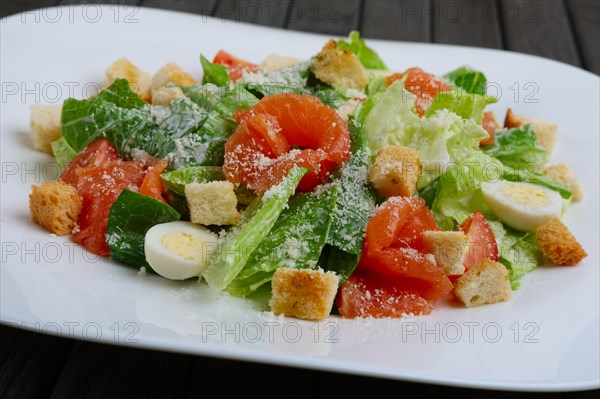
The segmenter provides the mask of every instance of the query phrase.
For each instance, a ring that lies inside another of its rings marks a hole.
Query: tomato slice
[[[476,211],[459,226],[459,230],[463,231],[467,235],[469,242],[466,250],[464,263],[466,271],[480,261],[484,259],[490,259],[494,261],[498,261],[498,247],[492,229],[483,215],[480,211]]]
[[[168,191],[164,185],[160,176],[168,166],[168,161],[164,160],[159,161],[149,168],[139,189],[138,193],[152,197],[166,204],[168,202],[161,196]]]
[[[389,76],[386,81],[387,86],[398,80],[405,78],[404,85],[406,90],[416,95],[415,109],[418,115],[422,117],[433,102],[434,99],[437,94],[444,91],[449,91],[452,89],[433,74],[428,73],[417,67],[407,69],[404,73],[396,73]]]
[[[146,163],[139,161],[128,161],[116,160],[96,166],[90,166],[80,169],[77,190],[82,199],[83,205],[78,221],[79,231],[73,234],[73,240],[86,248],[93,253],[107,257],[111,251],[105,241],[105,237],[110,209],[124,188],[136,189],[142,184],[146,171]]]
[[[222,50],[220,50],[214,58],[213,63],[221,65],[226,66],[229,72],[230,79],[234,82],[238,80],[242,77],[244,73],[254,73],[259,71],[260,69],[258,65],[249,62],[236,57]]]
[[[294,166],[306,167],[310,172],[301,181],[298,187],[299,191],[310,191],[325,180],[335,166],[347,160],[350,154],[350,139],[348,129],[337,113],[314,96],[285,93],[263,98],[258,104],[248,110],[240,110],[233,114],[239,124],[237,129],[225,144],[225,159],[223,169],[226,178],[233,183],[242,183],[259,193],[263,193],[281,181]]]
[[[100,139],[92,143],[82,150],[68,165],[61,175],[60,179],[66,183],[73,186],[77,185],[79,170],[89,166],[99,166],[106,162],[114,161],[119,159],[117,152],[108,140],[104,139]]]
[[[495,137],[495,131],[501,127],[495,116],[492,112],[485,112],[482,122],[482,127],[488,132],[489,136],[488,138],[484,139],[479,143],[482,145],[490,145],[494,143]]]
[[[430,313],[434,303],[422,298],[414,288],[401,282],[390,282],[386,277],[373,273],[364,274],[355,272],[341,285],[336,298],[336,305],[341,315],[346,318],[367,317],[381,318],[386,317],[396,318],[412,314],[417,315],[421,314],[425,315]]]
[[[436,265],[434,257],[424,251],[423,232],[433,230],[439,230],[424,200],[414,197],[392,197],[382,204],[367,225],[365,242],[362,256],[356,271],[361,279],[349,283],[339,302],[350,308],[340,312],[347,317],[357,314],[379,317],[396,317],[401,314],[416,313],[428,314],[436,300],[448,294],[452,289],[452,284],[442,270]],[[371,292],[376,289],[382,296],[365,295],[365,290]],[[385,299],[391,301],[393,305],[384,304]]]
[[[366,251],[387,249],[392,247],[397,248],[412,248],[418,251],[424,250],[423,233],[429,230],[439,230],[431,213],[424,200],[414,197],[392,197],[381,205],[377,213],[372,217],[367,226],[365,245]]]

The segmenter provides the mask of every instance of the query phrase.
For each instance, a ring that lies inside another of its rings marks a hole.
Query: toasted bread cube
[[[434,255],[437,265],[444,270],[445,274],[455,276],[462,275],[465,270],[464,262],[466,249],[468,244],[468,238],[463,232],[451,231],[426,231],[423,235],[425,247],[426,250]]]
[[[181,97],[185,96],[181,88],[177,87],[163,87],[152,90],[152,104],[155,105],[169,106],[173,101]]]
[[[142,71],[130,61],[127,59],[123,58],[116,61],[107,69],[106,74],[109,85],[119,78],[123,78],[128,80],[131,90],[135,92],[145,101],[149,101],[151,96],[150,90],[151,88],[151,80],[150,75],[146,72]]]
[[[181,69],[177,64],[173,63],[169,63],[160,70],[153,76],[151,89],[158,89],[162,87],[166,86],[170,84],[174,84],[182,88],[188,87],[198,82],[192,76]]]
[[[516,128],[526,124],[530,124],[534,130],[539,144],[548,154],[552,153],[556,140],[557,130],[558,126],[554,123],[540,118],[529,118],[513,113],[511,109],[508,109],[505,120],[504,125],[505,128]]]
[[[296,58],[287,56],[283,56],[276,54],[271,54],[262,61],[259,66],[261,71],[266,72],[273,72],[283,68],[298,64],[301,61]]]
[[[56,105],[35,105],[31,106],[30,123],[31,131],[30,131],[33,144],[35,149],[43,151],[52,155],[52,150],[51,143],[61,138],[61,119],[62,107],[61,103]]]
[[[572,200],[576,202],[581,200],[583,197],[583,192],[580,184],[575,174],[567,164],[561,163],[555,164],[557,165],[548,166],[543,169],[543,174],[556,181],[565,185],[571,189],[573,193]]]
[[[186,185],[184,191],[186,199],[190,212],[192,223],[204,225],[234,225],[239,221],[240,215],[237,209],[237,198],[234,191],[234,185],[226,181],[215,181],[204,183],[192,183]]]
[[[274,274],[272,281],[272,297],[270,301],[270,306],[274,313],[296,318],[319,321],[327,317],[331,311],[338,288],[339,278],[335,273],[319,270],[284,268],[278,268]]]
[[[316,56],[315,60],[312,66],[312,71],[318,79],[333,86],[361,90],[365,88],[368,82],[368,74],[358,58],[353,52],[347,50],[345,51],[338,48],[335,40],[330,40]]]
[[[75,226],[79,215],[82,209],[82,201],[79,196],[77,190],[73,187],[68,185],[62,181],[51,182],[46,181],[40,186],[32,185],[32,192],[29,197],[30,203],[30,212],[32,220],[40,225],[50,232],[61,236],[71,233]]]
[[[588,255],[574,236],[559,218],[555,217],[537,229],[536,241],[538,245],[551,262],[557,265],[564,266],[571,266],[579,264]]]
[[[457,281],[454,288],[454,293],[457,299],[467,307],[471,307],[511,300],[512,296],[512,291],[507,268],[500,263],[488,259],[484,259],[473,266],[462,275]]]
[[[417,183],[421,175],[422,166],[417,152],[411,148],[399,146],[389,146],[383,148],[379,151],[371,168],[369,174],[369,179],[377,190],[380,195],[385,197],[394,196],[410,196],[416,191]]]

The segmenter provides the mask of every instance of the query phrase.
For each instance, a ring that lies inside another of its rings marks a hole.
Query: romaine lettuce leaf
[[[243,85],[246,89],[260,98],[281,93],[285,93],[310,94],[307,87],[312,61],[307,61],[297,64],[282,68],[278,70],[270,72],[260,72],[249,74],[245,74],[242,78],[238,80],[238,84]]]
[[[101,134],[101,129],[106,127],[109,123],[115,121],[98,118],[95,115],[100,107],[110,104],[115,109],[119,109],[124,111],[139,109],[145,106],[146,103],[135,93],[131,90],[128,82],[124,79],[117,79],[114,83],[99,93],[95,98],[85,100],[71,99],[67,99],[64,103],[61,118],[61,128],[62,136],[66,141],[75,151],[79,152],[88,144]]]
[[[224,176],[221,167],[215,166],[193,166],[191,167],[182,168],[161,174],[161,178],[167,189],[179,195],[184,195],[185,185],[192,183],[200,183],[220,180],[224,180]]]
[[[547,154],[545,150],[538,145],[537,137],[531,125],[527,124],[520,127],[506,130],[496,131],[494,143],[488,146],[482,148],[485,153],[498,159],[506,165],[512,168],[520,169],[533,167],[538,172],[546,164]]]
[[[196,90],[194,99],[203,105],[211,104],[209,110],[195,103],[191,98],[183,97],[172,102],[169,107],[149,105],[142,101],[130,89],[126,80],[120,79],[92,100],[68,100],[64,103],[62,118],[63,136],[69,145],[76,151],[80,151],[89,143],[101,137],[106,137],[115,147],[121,156],[126,159],[130,157],[134,150],[140,150],[159,158],[169,158],[171,167],[176,168],[195,165],[221,165],[223,161],[223,151],[224,143],[237,126],[233,118],[234,110],[253,106],[258,100],[241,86],[233,85],[223,93],[217,93],[221,98],[217,101],[215,97],[201,96]]]
[[[463,66],[444,75],[445,78],[456,86],[464,90],[468,93],[482,95],[483,97],[486,93],[487,80],[485,76],[482,72],[474,70],[467,66]]]
[[[367,177],[370,164],[370,154],[363,128],[365,118],[373,108],[374,101],[368,100],[363,104],[350,116],[349,128],[351,140],[351,157],[340,169],[336,174],[332,183],[338,190],[337,201],[332,213],[332,223],[327,242],[330,247],[328,260],[323,268],[337,273],[340,279],[340,285],[353,272],[361,256],[365,230],[371,213],[375,206],[375,196],[369,186]]]
[[[419,118],[412,110],[416,97],[411,93],[405,90],[402,82],[398,81],[390,85],[384,93],[370,98],[376,103],[364,122],[365,131],[369,147],[374,155],[382,148],[389,145],[398,145],[410,147],[417,151],[423,167],[423,172],[418,184],[419,189],[425,187],[437,178],[447,167],[451,162],[457,163],[471,156],[473,152],[478,152],[479,141],[489,136],[487,132],[477,123],[471,119],[465,119],[447,109],[440,109],[427,117]]]
[[[360,33],[357,31],[353,31],[349,33],[348,41],[340,40],[336,43],[340,49],[352,51],[359,59],[365,68],[377,70],[387,70],[388,68],[376,52],[366,45],[366,44],[360,37]]]
[[[386,76],[373,75],[369,79],[367,86],[365,90],[367,95],[372,96],[381,92],[385,91],[387,78]]]
[[[261,199],[250,205],[246,211],[247,216],[240,226],[236,226],[231,232],[224,245],[221,245],[220,252],[214,255],[203,275],[208,284],[212,287],[224,290],[238,275],[244,267],[251,255],[269,233],[288,203],[288,199],[293,195],[300,180],[308,171],[304,168],[293,168],[282,182],[268,190]]]
[[[493,231],[498,246],[499,256],[499,261],[507,267],[513,290],[517,289],[519,285],[518,281],[521,277],[535,269],[542,262],[542,253],[535,241],[535,233],[527,233],[515,230],[505,225],[495,216],[487,213],[488,211],[484,209],[484,213],[489,224]]]
[[[438,111],[443,109],[448,110],[456,114],[465,119],[471,119],[478,124],[482,123],[484,110],[488,105],[497,102],[497,97],[469,93],[459,88],[451,91],[443,92],[438,93],[434,99],[431,105],[427,110],[425,116],[429,117],[433,115]]]
[[[71,162],[71,160],[77,156],[77,152],[73,149],[63,137],[51,143],[52,151],[57,163],[64,168]]]
[[[452,230],[458,224],[462,223],[470,214],[476,210],[484,211],[485,204],[480,195],[480,188],[482,183],[499,179],[498,175],[502,173],[504,167],[501,162],[479,151],[474,151],[471,156],[447,168],[440,176],[437,182],[439,186],[432,204],[431,209],[438,224],[443,230]]]
[[[300,268],[316,268],[322,249],[326,242],[332,218],[332,211],[336,203],[337,187],[333,186],[328,190],[319,193],[299,194],[291,199],[287,208],[280,215],[270,232],[251,255],[239,275],[228,285],[226,290],[235,296],[246,296],[271,280],[276,269],[281,267]]]
[[[207,144],[205,160],[196,164],[205,165],[219,166],[223,164],[224,150],[224,144],[237,127],[237,125],[233,117],[233,112],[239,109],[248,109],[258,102],[257,98],[242,86],[237,84],[230,88],[220,101],[215,104],[213,109],[209,112],[205,121],[199,130],[199,136],[203,138]]]
[[[200,57],[200,61],[203,68],[203,75],[202,84],[213,84],[219,87],[225,86],[229,84],[230,80],[228,70],[225,66],[217,64],[212,63],[202,55]]]
[[[106,241],[110,249],[111,258],[137,268],[143,267],[151,268],[146,261],[144,251],[144,241],[146,233],[153,225],[180,220],[181,215],[171,207],[153,198],[124,189],[110,209],[106,237]]]

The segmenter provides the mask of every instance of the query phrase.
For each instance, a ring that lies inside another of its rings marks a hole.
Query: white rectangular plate
[[[399,320],[345,320],[333,316],[320,324],[279,317],[258,310],[252,303],[223,296],[195,283],[176,283],[149,275],[138,275],[136,270],[88,254],[64,238],[53,237],[30,221],[27,203],[31,185],[57,176],[51,157],[33,150],[28,134],[30,104],[61,101],[71,96],[83,97],[104,84],[103,70],[113,61],[124,56],[151,73],[173,60],[199,78],[202,72],[198,61],[200,51],[210,58],[221,48],[256,63],[272,52],[306,59],[317,52],[328,38],[324,36],[266,28],[179,13],[147,9],[136,10],[111,7],[83,6],[43,10],[11,17],[1,23],[2,108],[1,113],[2,202],[1,215],[2,248],[0,314],[3,323],[85,339],[173,351],[449,385],[503,389],[553,391],[585,389],[599,387],[599,284],[598,229],[599,77],[564,64],[532,56],[499,51],[441,45],[376,41],[369,41],[392,69],[400,71],[415,65],[439,75],[466,64],[485,72],[492,84],[489,92],[501,98],[493,108],[501,117],[509,106],[520,114],[551,119],[559,124],[558,142],[553,161],[566,161],[579,177],[586,193],[585,199],[570,208],[564,219],[590,255],[579,267],[542,267],[525,277],[510,302],[468,309],[441,302],[430,316]]]

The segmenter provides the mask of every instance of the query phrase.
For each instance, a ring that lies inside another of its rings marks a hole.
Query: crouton
[[[530,124],[534,130],[538,143],[548,154],[552,153],[556,140],[557,128],[558,128],[556,124],[540,118],[529,118],[513,113],[510,107],[507,112],[504,124],[504,128],[516,128],[526,124]]]
[[[192,223],[204,225],[234,225],[239,221],[240,215],[237,209],[237,198],[234,191],[234,185],[226,181],[216,181],[204,183],[192,183],[186,185],[184,191],[186,199],[190,212]]]
[[[565,185],[571,189],[573,193],[572,200],[576,202],[581,200],[583,197],[583,192],[580,184],[578,181],[576,176],[569,166],[563,163],[560,163],[555,165],[549,166],[542,169],[543,174],[556,181]]]
[[[559,218],[555,217],[537,229],[536,242],[543,252],[552,263],[563,266],[571,266],[579,264],[588,255],[577,240]]]
[[[417,183],[421,175],[422,166],[417,152],[411,148],[399,146],[389,146],[383,148],[379,151],[371,168],[369,174],[369,179],[373,184],[380,195],[385,197],[392,196],[411,196],[416,190]]]
[[[473,266],[462,275],[457,281],[454,288],[454,293],[457,299],[467,307],[471,307],[511,300],[512,292],[507,268],[500,263],[488,259],[484,259]]]
[[[30,212],[32,220],[40,225],[50,232],[61,236],[71,233],[76,224],[77,219],[82,209],[82,202],[75,188],[66,184],[62,181],[50,182],[46,181],[40,186],[32,185],[32,192],[29,197]]]
[[[52,150],[51,143],[61,138],[61,121],[62,105],[58,104],[59,105],[35,105],[31,106],[30,122],[31,132],[31,138],[35,149],[43,151],[52,155]]]
[[[150,75],[146,72],[142,71],[129,60],[123,58],[116,61],[107,69],[106,74],[109,85],[119,78],[123,78],[128,80],[131,90],[135,92],[145,101],[149,101],[151,96],[150,90],[151,88],[151,80]]]
[[[335,273],[319,270],[284,268],[280,268],[275,271],[272,281],[272,297],[270,301],[271,308],[274,313],[302,319],[319,321],[325,318],[330,314],[337,291],[339,279]]]
[[[451,231],[426,231],[423,235],[425,247],[426,250],[434,255],[437,265],[444,270],[446,275],[462,275],[465,270],[464,262],[466,249],[468,244],[468,238],[463,232]]]
[[[151,89],[158,89],[165,86],[170,84],[174,84],[182,88],[188,87],[198,82],[192,76],[181,69],[177,64],[173,63],[169,63],[155,74],[152,79]]]
[[[283,68],[298,64],[301,61],[296,58],[274,54],[271,54],[262,61],[259,66],[261,71],[266,72],[273,72]]]
[[[163,87],[152,90],[152,104],[155,105],[169,106],[172,102],[178,98],[185,96],[181,88],[177,87]]]
[[[368,76],[367,72],[356,55],[352,52],[347,50],[345,51],[338,48],[335,40],[330,40],[316,56],[315,60],[312,66],[312,71],[318,79],[333,86],[361,90],[365,88],[368,82]]]

